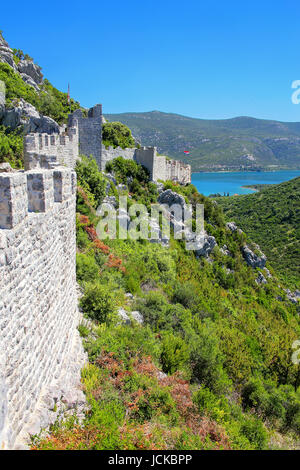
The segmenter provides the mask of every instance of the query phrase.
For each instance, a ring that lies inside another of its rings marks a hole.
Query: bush
[[[163,371],[167,373],[172,374],[186,364],[189,359],[189,352],[188,347],[185,343],[183,339],[178,336],[176,336],[171,333],[167,333],[164,337],[162,343],[162,347],[161,360]]]
[[[127,178],[131,178],[133,180],[131,184],[133,192],[139,192],[140,188],[139,183],[145,183],[149,181],[149,172],[146,168],[132,160],[127,160],[121,157],[118,157],[106,163],[106,171],[114,174],[118,181],[124,184],[127,184]],[[152,190],[154,188],[151,186]]]
[[[181,283],[177,282],[175,286],[172,301],[175,303],[180,303],[186,308],[193,310],[196,306],[198,302],[198,294],[193,284],[189,283]]]
[[[102,174],[99,170],[96,162],[93,158],[89,158],[86,156],[81,156],[81,160],[77,162],[75,170],[76,170],[78,181],[78,185],[82,185],[84,189],[86,188],[93,196],[95,201],[95,205],[98,206],[101,204],[105,196],[105,191],[106,183],[104,178]]]
[[[100,323],[108,322],[116,310],[116,306],[112,294],[105,285],[100,284],[100,282],[89,282],[85,284],[85,292],[83,296],[80,300],[80,305],[84,312],[92,319]]]
[[[249,441],[255,450],[263,450],[266,448],[268,440],[268,435],[266,430],[262,422],[258,419],[254,417],[247,417],[242,424],[240,429],[240,433],[246,437]]]
[[[217,394],[225,391],[229,385],[229,380],[223,368],[223,363],[224,359],[218,345],[218,339],[214,333],[213,325],[198,325],[198,334],[191,339],[191,356],[192,380],[199,382],[206,387],[207,387]]]
[[[107,147],[109,146],[125,148],[131,148],[135,147],[135,142],[132,136],[131,131],[127,126],[119,122],[108,122],[102,125],[102,138],[103,144]]]
[[[81,253],[80,253],[76,255],[76,265],[77,279],[82,282],[83,281],[87,282],[90,281],[97,279],[99,276],[99,268],[96,262],[94,257]]]

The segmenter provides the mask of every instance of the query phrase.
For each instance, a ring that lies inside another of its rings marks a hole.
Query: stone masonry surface
[[[184,184],[189,184],[191,181],[191,166],[180,161],[170,159],[164,156],[158,156],[156,147],[151,147],[129,148],[123,149],[119,147],[115,148],[111,147],[106,148],[102,143],[102,105],[99,104],[89,109],[87,117],[83,117],[82,110],[78,109],[73,113],[69,115],[68,122],[68,127],[64,127],[60,128],[59,133],[49,134],[45,133],[41,134],[35,133],[31,133],[25,136],[24,141],[24,153],[25,169],[30,170],[39,168],[50,169],[58,165],[64,165],[73,169],[80,154],[91,156],[95,159],[100,170],[104,171],[107,162],[120,156],[126,159],[133,160],[146,167],[149,171],[151,179],[156,182],[159,179],[163,181],[170,180]]]
[[[0,376],[0,448],[16,448],[25,443],[30,431],[38,432],[41,427],[49,425],[51,418],[49,408],[43,401],[43,397],[54,404],[57,397],[70,396],[70,387],[77,388],[80,381],[80,370],[85,360],[81,342],[78,336],[77,327],[81,317],[77,306],[75,258],[76,247],[75,226],[76,175],[73,170],[61,167],[55,169],[22,171],[0,174]]]
[[[127,148],[123,149],[120,147],[115,148],[111,147],[106,148],[102,144],[102,149],[99,168],[104,172],[106,163],[111,160],[120,156],[126,159],[133,160],[149,169],[151,179],[154,181],[161,180],[163,181],[170,180],[184,184],[189,184],[191,181],[191,166],[180,161],[176,160],[171,160],[164,156],[158,156],[156,147]]]

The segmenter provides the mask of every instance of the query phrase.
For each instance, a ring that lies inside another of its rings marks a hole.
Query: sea
[[[300,176],[300,170],[280,170],[282,171],[262,172],[208,172],[192,173],[192,183],[197,189],[201,193],[206,196],[218,193],[222,195],[226,195],[229,193],[230,196],[237,194],[246,194],[253,193],[253,189],[243,187],[244,185],[265,184],[276,184],[287,181]]]

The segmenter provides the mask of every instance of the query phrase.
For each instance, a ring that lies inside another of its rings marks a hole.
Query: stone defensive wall
[[[82,111],[79,109],[69,115],[68,122],[68,128],[78,127],[78,131],[79,153],[88,156],[86,157],[93,156],[97,163],[99,169],[101,169],[102,134],[102,104],[97,104],[97,105],[89,109],[87,117],[84,117]]]
[[[163,181],[170,180],[178,182],[182,184],[189,184],[191,181],[191,166],[180,161],[176,160],[172,160],[164,156],[157,155],[157,147],[152,147],[130,148],[123,149],[120,147],[114,148],[111,146],[107,148],[102,144],[102,149],[100,163],[100,169],[104,171],[107,162],[120,156],[126,159],[133,160],[149,169],[151,179],[154,181],[161,180]]]
[[[78,126],[74,126],[66,129],[62,128],[60,134],[52,134],[42,133],[44,134],[33,133],[27,134],[24,138],[24,154],[25,170],[40,168],[49,169],[59,165],[63,165],[70,168],[74,168],[78,157]]]
[[[51,410],[43,408],[42,402],[44,395],[54,403],[50,390],[60,389],[77,380],[78,385],[82,365],[83,351],[77,329],[80,316],[77,305],[75,256],[76,250],[75,227],[76,173],[71,169],[59,167],[47,170],[39,169],[6,173],[0,173],[0,370],[0,449],[21,448],[29,431],[33,429],[38,433],[41,427],[49,425]]]

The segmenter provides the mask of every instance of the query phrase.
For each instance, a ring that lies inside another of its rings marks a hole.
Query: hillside
[[[53,428],[51,435],[34,439],[34,449],[186,449],[254,449],[299,448],[300,426],[299,368],[291,362],[292,343],[300,334],[297,306],[287,300],[270,265],[272,276],[264,283],[256,281],[266,270],[251,267],[243,260],[242,249],[246,240],[245,235],[226,226],[220,207],[211,200],[200,195],[192,185],[183,187],[168,182],[163,187],[183,196],[193,204],[204,203],[206,231],[217,243],[207,258],[185,248],[185,244],[171,237],[168,247],[142,240],[98,239],[95,229],[99,220],[94,211],[106,193],[118,205],[118,184],[122,184],[122,194],[127,196],[130,205],[136,202],[149,206],[158,199],[158,187],[149,181],[142,167],[133,162],[117,159],[111,163],[109,180],[97,170],[95,162],[84,159],[77,165],[78,187],[77,210],[77,279],[82,291],[80,304],[86,318],[79,329],[91,362],[82,371],[84,389],[91,407],[83,424],[76,425],[70,420]]]
[[[71,98],[68,103],[68,95],[56,89],[43,75],[40,67],[29,55],[18,49],[11,49],[0,32],[0,81],[1,85],[0,92],[4,93],[4,103],[0,99],[0,163],[8,161],[13,167],[19,168],[23,167],[23,134],[30,132],[45,132],[49,133],[58,132],[59,126],[66,123],[68,114],[79,108],[80,104]]]
[[[156,111],[139,113],[108,114],[104,116],[110,121],[120,121],[127,125],[132,131],[134,136],[140,140],[146,145],[157,145],[159,153],[164,153],[171,157],[179,159],[191,164],[193,172],[206,170],[230,169],[236,170],[247,169],[269,169],[280,168],[293,169],[300,168],[300,123],[287,123],[256,119],[249,117],[240,117],[223,120],[211,120],[197,119],[184,116]],[[190,154],[186,157],[183,150],[189,150]]]
[[[252,194],[217,199],[218,203],[222,206],[228,220],[234,220],[247,234],[252,240],[259,244],[267,256],[271,264],[281,276],[284,279],[299,287],[300,263],[300,178],[299,178],[263,189],[259,192]]]

